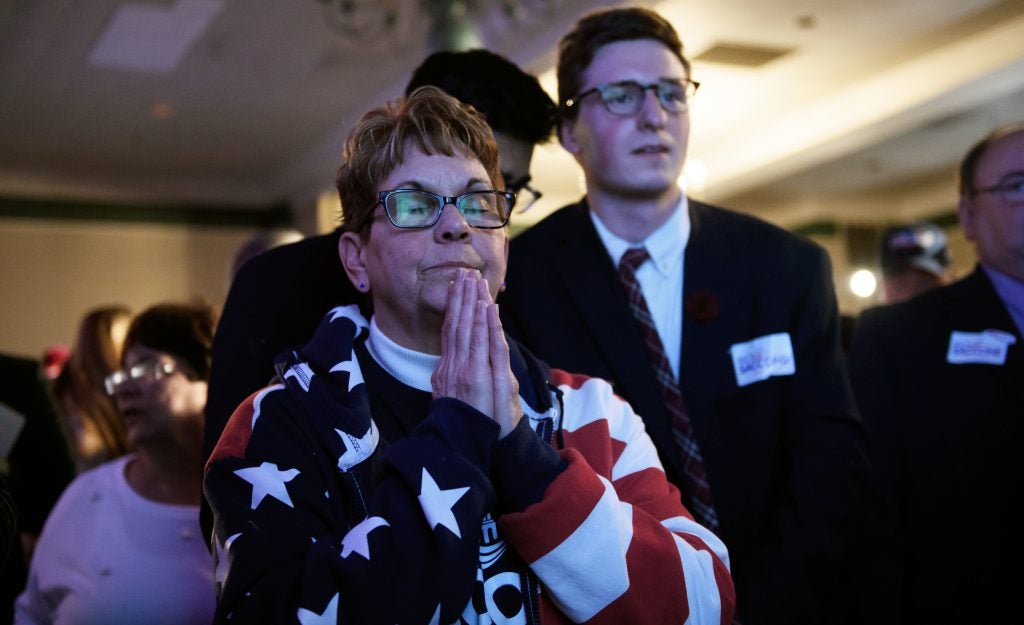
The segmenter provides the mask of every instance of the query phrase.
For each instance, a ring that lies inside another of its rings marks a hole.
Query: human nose
[[[470,229],[468,222],[453,202],[449,202],[441,207],[441,211],[438,222],[434,229],[435,238],[445,241],[459,240],[468,238]]]
[[[661,102],[660,102],[656,86],[652,85],[644,89],[638,119],[642,127],[661,128],[666,124],[668,115]]]

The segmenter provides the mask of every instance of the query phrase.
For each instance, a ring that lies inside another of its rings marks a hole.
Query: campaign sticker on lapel
[[[952,331],[947,354],[947,361],[951,364],[980,364],[1001,365],[1005,364],[1007,354],[1009,346],[1016,343],[1016,337],[1005,331],[993,329],[989,329],[978,332]]]
[[[795,359],[789,333],[781,332],[756,338],[747,342],[734,344],[729,349],[733,364],[738,386],[742,387],[775,376],[791,375],[795,373]]]

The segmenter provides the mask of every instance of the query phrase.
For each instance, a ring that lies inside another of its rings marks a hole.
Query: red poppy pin
[[[685,300],[685,311],[689,318],[700,324],[705,324],[710,322],[717,318],[720,312],[720,306],[719,301],[716,295],[710,291],[706,290],[699,290],[691,293]]]

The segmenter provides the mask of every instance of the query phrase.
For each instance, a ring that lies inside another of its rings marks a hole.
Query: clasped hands
[[[522,416],[522,412],[518,397],[518,383],[511,371],[509,349],[498,315],[497,306],[492,300],[486,280],[475,270],[459,269],[449,287],[446,311],[442,328],[440,361],[431,378],[434,398],[450,397],[464,401],[495,421],[500,427],[499,438],[503,438],[515,428]]]

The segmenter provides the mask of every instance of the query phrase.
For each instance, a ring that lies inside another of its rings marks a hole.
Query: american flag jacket
[[[641,421],[604,381],[551,370],[518,345],[510,344],[513,371],[519,383],[524,417],[514,431],[499,442],[497,424],[467,404],[451,398],[433,399],[423,420],[404,439],[384,441],[369,411],[368,395],[357,355],[369,325],[353,305],[328,312],[310,343],[278,361],[278,382],[253,394],[235,411],[206,467],[204,488],[215,518],[213,540],[218,594],[217,623],[359,624],[538,623],[731,623],[735,600],[724,543],[693,520],[668,482]]]

